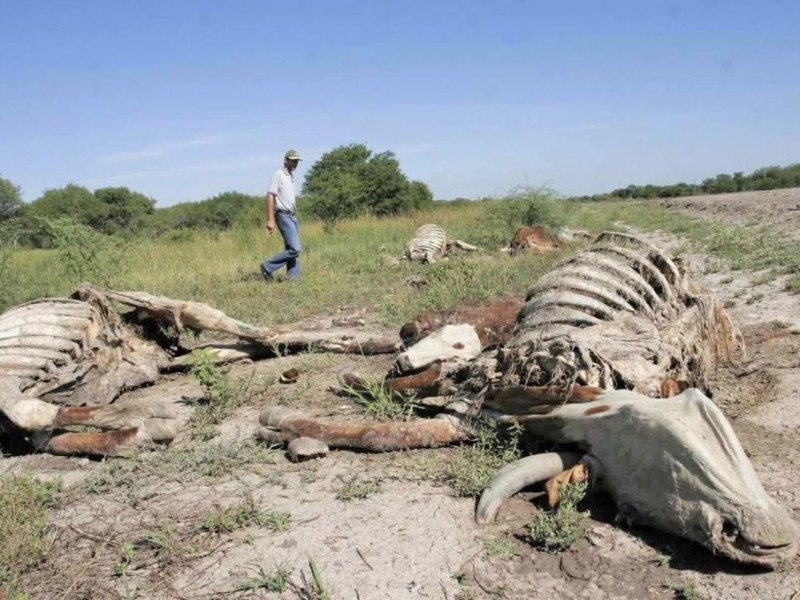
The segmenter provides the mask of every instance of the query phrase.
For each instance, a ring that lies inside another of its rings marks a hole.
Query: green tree
[[[306,176],[303,188],[303,195],[309,212],[330,224],[342,219],[355,217],[361,214],[388,215],[404,213],[429,204],[433,199],[431,192],[423,182],[409,181],[402,171],[394,154],[389,151],[375,154],[363,144],[351,144],[338,147],[325,154],[311,166]]]
[[[42,196],[31,203],[27,208],[26,212],[27,216],[56,219],[68,217],[74,219],[78,222],[85,225],[98,228],[104,223],[108,215],[108,206],[101,201],[89,190],[85,187],[69,183],[66,187],[46,190]]]
[[[44,224],[50,220],[69,218],[80,224],[97,229],[101,229],[108,218],[108,206],[97,198],[91,191],[84,187],[70,184],[62,188],[49,189],[39,198],[24,207],[22,218],[24,228],[26,232],[25,240],[28,244],[40,247],[49,247],[53,243],[51,232]]]
[[[143,215],[152,214],[155,204],[155,200],[125,187],[108,187],[95,190],[94,195],[105,207],[105,215],[101,217],[103,221],[99,228],[106,233],[112,234],[121,231],[130,231],[136,228]]]
[[[20,209],[22,205],[21,192],[19,186],[14,185],[10,180],[0,177],[0,221],[7,219],[15,215]]]

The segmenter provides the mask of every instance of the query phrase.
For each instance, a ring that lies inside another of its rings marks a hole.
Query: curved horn
[[[494,475],[487,485],[482,494],[476,510],[476,523],[483,524],[493,522],[503,501],[529,485],[555,476],[578,463],[582,457],[582,454],[571,452],[551,452],[525,457],[507,465]]]

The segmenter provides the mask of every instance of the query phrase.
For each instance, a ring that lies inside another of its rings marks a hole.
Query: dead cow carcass
[[[565,243],[560,239],[539,226],[524,226],[517,229],[509,243],[502,251],[509,252],[512,256],[527,252],[540,253],[564,247]]]
[[[402,259],[427,263],[432,263],[447,256],[453,246],[465,250],[476,250],[477,248],[460,240],[448,240],[442,227],[435,224],[426,224],[419,227],[410,241],[405,245]]]
[[[120,292],[81,285],[70,298],[45,299],[22,305],[0,315],[0,433],[31,435],[37,448],[60,454],[119,455],[143,443],[172,440],[182,430],[192,413],[178,398],[141,399],[122,396],[124,392],[155,382],[163,370],[184,368],[188,354],[175,355],[174,342],[163,334],[164,326],[221,332],[245,340],[248,344],[213,346],[218,360],[264,356],[310,349],[333,352],[394,353],[400,342],[373,340],[351,329],[330,327],[323,331],[285,333],[242,323],[203,303],[178,301],[141,292]],[[121,315],[113,309],[112,300],[133,310]],[[71,426],[79,426],[83,431],[69,432]],[[86,432],[86,427],[98,430]]]
[[[527,457],[503,469],[488,485],[477,508],[478,522],[492,521],[503,499],[534,482],[551,480],[549,488],[554,497],[557,483],[587,469],[594,483],[608,491],[625,520],[643,523],[696,541],[737,561],[774,567],[796,553],[799,533],[795,522],[766,493],[733,430],[718,407],[700,390],[707,390],[707,375],[741,343],[737,330],[714,295],[694,287],[680,264],[653,246],[626,234],[604,233],[589,250],[565,260],[532,287],[518,315],[513,337],[502,347],[465,362],[457,352],[447,352],[444,360],[414,346],[405,353],[406,363],[416,370],[406,378],[428,376],[426,387],[455,392],[458,399],[440,419],[350,427],[321,423],[280,407],[262,412],[263,435],[275,441],[310,435],[333,446],[362,448],[376,451],[438,445],[471,438],[478,417],[522,424],[530,438],[559,445],[566,451]],[[664,380],[695,386],[674,397],[658,399]],[[429,336],[449,340],[452,324]]]

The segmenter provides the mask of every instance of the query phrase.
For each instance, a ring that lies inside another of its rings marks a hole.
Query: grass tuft
[[[585,535],[585,519],[588,514],[577,511],[577,506],[585,495],[587,484],[583,483],[573,483],[560,486],[559,491],[559,505],[552,511],[537,511],[533,521],[529,527],[529,534],[532,542],[537,546],[548,552],[556,553],[561,552],[571,547]]]
[[[240,592],[255,592],[262,590],[267,592],[280,593],[285,591],[289,584],[289,578],[291,574],[284,566],[280,566],[270,572],[266,572],[260,567],[257,575],[243,579],[236,586],[235,591]]]
[[[198,532],[206,532],[219,534],[232,532],[239,529],[254,526],[262,527],[277,533],[285,532],[290,528],[292,520],[290,513],[262,509],[255,500],[251,494],[246,494],[244,500],[239,504],[223,509],[218,508],[203,517],[194,530]]]
[[[363,409],[366,415],[378,421],[406,421],[412,417],[415,405],[413,396],[407,398],[401,397],[385,387],[381,381],[366,380],[362,383],[366,389],[362,390],[345,385],[341,389],[354,399]]]
[[[271,461],[276,455],[277,451],[251,439],[214,443],[192,443],[179,448],[171,448],[139,453],[124,459],[110,460],[101,465],[81,483],[84,491],[91,494],[120,493],[126,496],[129,504],[135,507],[143,500],[155,494],[148,486],[157,482],[172,481],[184,483],[204,478],[216,478],[230,476],[240,469],[249,468]]]
[[[336,499],[346,501],[367,499],[381,491],[381,481],[372,479],[368,480],[362,480],[357,474],[349,477],[340,477],[342,484],[336,489],[335,494]]]
[[[474,445],[461,447],[450,462],[443,469],[442,478],[459,496],[470,497],[478,495],[484,488],[492,476],[504,465],[520,458],[521,454],[519,445],[521,429],[518,425],[502,431],[494,421],[479,425]]]
[[[50,482],[37,480],[30,473],[5,475],[0,482],[0,589],[4,583],[13,586],[19,575],[35,565],[45,558],[52,547],[53,537],[48,526],[50,511],[59,507],[60,503],[59,496],[61,485],[60,481]]]

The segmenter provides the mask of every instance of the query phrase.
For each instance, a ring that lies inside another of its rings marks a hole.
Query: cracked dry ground
[[[108,466],[96,461],[40,455],[5,458],[0,463],[0,473],[29,470],[62,479],[72,492],[55,519],[55,547],[48,560],[21,582],[32,598],[313,598],[309,558],[316,563],[331,599],[606,598],[675,598],[682,586],[691,585],[706,599],[791,599],[800,596],[800,571],[793,566],[779,572],[760,571],[716,558],[699,546],[643,528],[624,528],[614,522],[614,508],[603,497],[590,500],[591,518],[587,538],[562,555],[540,552],[525,542],[525,528],[532,518],[534,493],[522,493],[505,504],[495,525],[479,528],[473,521],[474,501],[457,497],[433,476],[456,450],[445,449],[376,455],[339,451],[319,460],[292,465],[280,452],[265,452],[251,443],[261,407],[278,402],[304,409],[321,418],[363,419],[357,405],[330,392],[337,370],[346,364],[378,376],[387,370],[392,357],[359,358],[315,353],[233,366],[231,376],[253,382],[257,393],[222,426],[218,441],[236,453],[255,453],[248,465],[203,476],[192,468],[202,456],[180,463],[136,470],[116,488],[91,495],[84,490],[88,476]],[[689,264],[699,283],[716,291],[744,332],[748,350],[737,364],[716,374],[714,396],[732,422],[767,491],[800,518],[800,471],[796,451],[800,421],[796,391],[800,385],[800,336],[785,323],[800,324],[800,297],[784,293],[781,279],[766,282],[755,273],[719,271],[703,274],[704,256],[689,255]],[[207,515],[249,500],[265,511],[292,515],[287,527],[254,526],[219,532],[206,532],[197,526]],[[237,591],[244,580],[280,569],[286,570],[293,585],[281,593]],[[170,376],[158,385],[136,393],[200,396],[199,387],[184,376]],[[278,375],[291,366],[300,369],[301,379],[293,386],[276,383]],[[679,248],[683,242],[667,234],[650,234],[647,239],[666,248]],[[118,459],[114,464],[127,465],[131,459]]]

